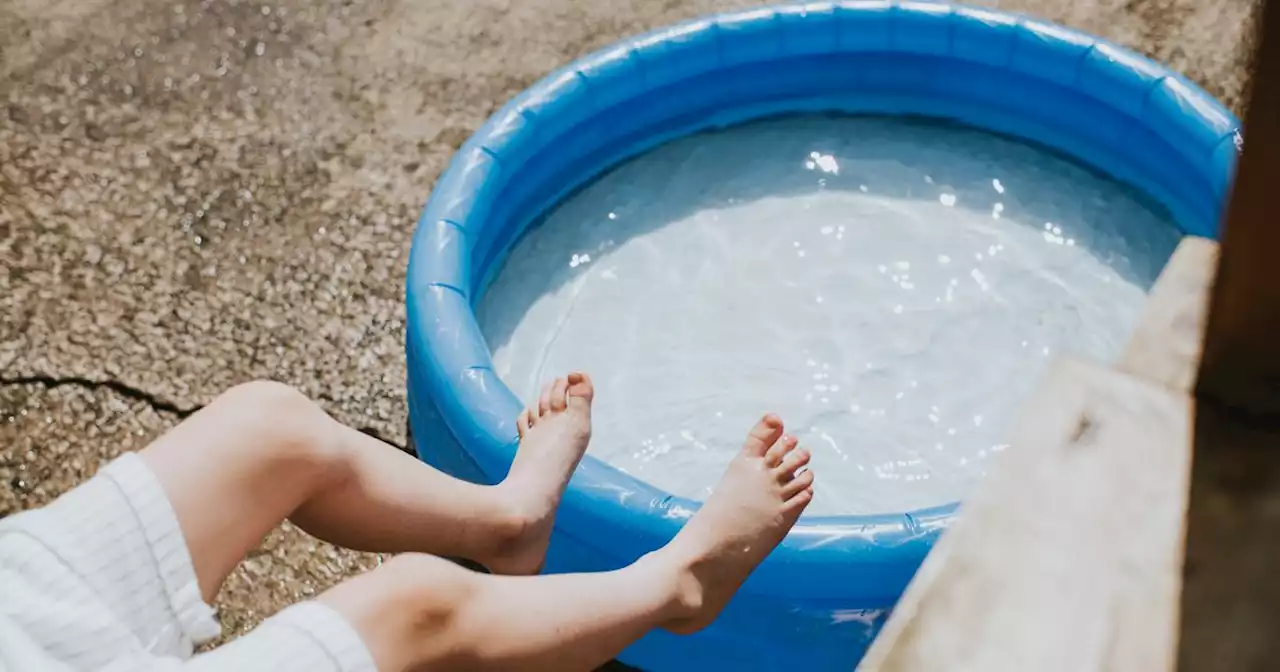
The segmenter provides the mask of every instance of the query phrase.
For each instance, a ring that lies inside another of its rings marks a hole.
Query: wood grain
[[[1116,368],[1179,392],[1189,392],[1194,385],[1201,360],[1203,338],[1210,296],[1218,263],[1218,244],[1212,240],[1196,237],[1186,237],[1181,242],[1162,272],[1150,293],[1141,318]]]
[[[1202,365],[1197,386],[1196,453],[1191,490],[1179,654],[1180,670],[1275,670],[1280,659],[1280,581],[1276,581],[1280,551],[1280,382],[1280,228],[1277,224],[1276,188],[1280,183],[1280,7],[1273,0],[1263,9],[1250,105],[1246,114],[1244,148],[1223,234],[1220,267],[1209,312]]]
[[[1280,228],[1277,224],[1276,186],[1280,184],[1280,5],[1273,1],[1265,4],[1259,24],[1259,35],[1250,102],[1246,112],[1244,146],[1221,237],[1221,262],[1214,290],[1204,345],[1204,357],[1196,397],[1215,401],[1275,427],[1280,427],[1280,274]]]
[[[1012,448],[998,461],[989,477],[965,505],[962,516],[927,559],[859,669],[866,670],[948,670],[1001,671],[1166,670],[1173,665],[1191,434],[1191,400],[1165,387],[1091,364],[1059,359],[1027,407],[1012,436]]]

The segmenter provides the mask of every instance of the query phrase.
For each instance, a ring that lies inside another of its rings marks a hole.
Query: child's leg
[[[203,596],[210,601],[229,572],[273,528],[287,517],[305,530],[334,543],[354,549],[388,552],[414,551],[473,559],[499,573],[533,573],[539,570],[559,498],[589,439],[590,381],[579,373],[548,386],[537,408],[521,416],[521,448],[507,480],[499,486],[479,486],[454,479],[389,446],[337,422],[301,394],[281,384],[259,382],[235,387],[143,450],[142,457],[158,477],[174,507],[193,560]]]
[[[364,640],[381,672],[408,670],[590,670],[607,661],[655,626],[691,633],[711,622],[758,563],[781,541],[812,497],[812,474],[794,472],[808,462],[808,452],[795,449],[795,439],[781,437],[781,422],[771,416],[758,425],[710,499],[670,545],[617,572],[529,577],[506,577],[477,574],[438,559],[419,555],[403,555],[324,594],[320,599],[344,615]]]
[[[409,554],[398,556],[374,571],[349,580],[323,595],[319,600],[338,611],[356,630],[381,672],[412,670],[513,670],[518,672],[592,670],[609,660],[648,631],[685,614],[689,610],[679,602],[677,575],[661,563],[646,560],[614,572],[517,577],[479,574],[432,556]]]

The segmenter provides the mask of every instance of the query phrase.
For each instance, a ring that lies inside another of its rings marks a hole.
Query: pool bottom
[[[1050,357],[1065,352],[1106,360],[1121,347],[1149,286],[1181,234],[1136,193],[1061,157],[980,131],[916,120],[814,115],[762,122],[682,139],[622,165],[563,203],[517,245],[478,309],[481,326],[495,352],[496,369],[518,394],[531,399],[545,378],[578,367],[594,373],[599,391],[592,454],[663,489],[698,499],[706,496],[752,421],[766,410],[779,412],[814,454],[822,488],[810,511],[831,514],[911,510],[961,499],[1001,447],[1012,417]]]

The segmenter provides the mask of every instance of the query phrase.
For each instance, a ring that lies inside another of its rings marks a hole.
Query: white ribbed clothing
[[[221,632],[213,611],[201,598],[191,558],[174,510],[156,477],[138,456],[130,452],[103,468],[96,476],[43,508],[0,519],[0,672],[65,671],[212,672],[219,669],[252,672],[377,672],[371,656],[354,629],[337,613],[316,601],[295,605],[270,618],[252,633],[214,651],[193,657],[194,646],[216,637]]]

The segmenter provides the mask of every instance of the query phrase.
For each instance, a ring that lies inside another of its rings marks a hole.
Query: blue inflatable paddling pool
[[[460,148],[432,194],[415,233],[407,281],[408,394],[414,449],[423,460],[450,474],[482,484],[502,481],[517,449],[515,419],[523,405],[493,371],[490,351],[478,328],[472,308],[522,232],[564,197],[613,165],[677,137],[770,116],[810,112],[917,115],[954,121],[1016,137],[1056,150],[1136,187],[1166,207],[1186,233],[1214,236],[1241,140],[1237,120],[1211,97],[1176,73],[1110,43],[1051,24],[995,11],[924,2],[867,1],[802,3],[725,14],[677,25],[608,47],[549,75],[503,107]],[[654,632],[626,651],[622,660],[647,670],[852,670],[957,507],[949,506],[889,515],[804,518],[711,628],[689,638]],[[558,518],[546,569],[552,572],[609,570],[625,565],[669,541],[698,504],[643,483],[588,455],[569,485]]]

